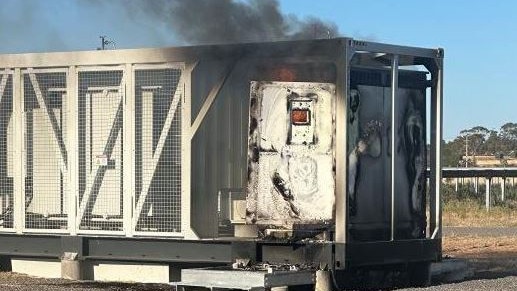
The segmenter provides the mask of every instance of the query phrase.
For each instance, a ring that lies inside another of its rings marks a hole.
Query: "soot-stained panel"
[[[330,221],[333,217],[335,182],[333,148],[334,140],[333,97],[335,93],[334,85],[324,83],[280,82],[252,82],[251,89],[248,157],[247,222],[262,225],[284,226],[288,228],[297,223],[318,223]]]

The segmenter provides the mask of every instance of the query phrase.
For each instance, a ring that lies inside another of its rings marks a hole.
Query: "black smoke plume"
[[[84,2],[101,4],[101,3],[122,1],[120,6],[125,8],[127,12],[136,17],[142,16],[161,25],[165,24],[176,36],[181,41],[188,44],[202,44],[248,42],[304,39],[331,38],[339,35],[338,27],[333,23],[325,21],[315,17],[300,18],[294,15],[281,13],[278,0],[250,0],[246,1],[238,0],[118,0],[112,1],[86,0]]]

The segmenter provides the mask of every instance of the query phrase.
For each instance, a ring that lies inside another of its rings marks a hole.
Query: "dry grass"
[[[443,226],[454,226],[477,227],[483,226],[488,227],[513,227],[517,226],[517,210],[511,203],[504,206],[495,206],[491,208],[489,212],[487,212],[484,206],[477,201],[471,200],[452,200],[444,204],[443,211]]]
[[[517,237],[491,237],[469,236],[450,236],[443,238],[443,245],[442,245],[444,254],[455,257],[472,258],[494,257],[505,258],[510,257],[517,258]]]

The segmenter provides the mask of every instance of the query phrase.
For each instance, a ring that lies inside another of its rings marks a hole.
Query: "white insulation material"
[[[334,137],[333,99],[335,90],[333,85],[317,83],[253,82],[251,95],[249,149],[248,156],[248,190],[247,203],[248,223],[262,224],[289,227],[296,223],[322,223],[332,220],[333,216],[335,184],[333,143]],[[302,120],[295,120],[296,113],[301,113]]]

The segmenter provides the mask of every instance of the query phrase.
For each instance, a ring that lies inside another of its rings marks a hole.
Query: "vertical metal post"
[[[78,132],[79,118],[78,105],[79,107],[78,96],[77,72],[75,66],[70,66],[67,75],[67,90],[66,95],[68,107],[67,112],[68,119],[67,128],[68,142],[67,146],[68,162],[69,187],[65,195],[68,195],[68,228],[71,235],[75,235],[77,233],[76,222],[77,210],[79,195],[79,136]]]
[[[455,181],[455,192],[458,193],[458,179],[456,176]]]
[[[24,227],[23,222],[24,208],[24,186],[25,182],[23,157],[24,153],[24,135],[23,112],[22,80],[21,70],[17,67],[14,71],[13,80],[13,123],[14,133],[13,138],[14,146],[13,169],[14,199],[13,204],[14,209],[13,213],[14,227],[16,233],[21,234]]]
[[[474,179],[474,183],[475,193],[478,194],[478,189],[479,177],[475,177]]]
[[[336,163],[336,190],[335,214],[336,218],[335,241],[338,243],[346,243],[347,239],[347,213],[348,207],[347,198],[347,153],[346,155],[347,147],[347,104],[349,80],[349,59],[352,53],[353,40],[347,38],[344,43],[343,52],[336,62],[337,71],[336,90],[336,104],[335,108],[336,132],[336,151],[335,155]],[[344,262],[344,250],[336,253],[336,261]],[[337,258],[338,255],[342,258]]]
[[[134,163],[135,149],[134,145],[135,119],[134,79],[133,68],[132,64],[125,64],[123,85],[125,86],[123,105],[123,126],[122,130],[123,142],[123,195],[122,199],[123,213],[123,228],[126,236],[129,237],[133,236],[133,227],[132,218],[133,202],[135,198],[135,167]]]
[[[506,178],[504,177],[502,177],[500,182],[501,190],[501,201],[504,202],[505,200],[505,196],[506,182]]]
[[[184,66],[181,74],[185,77],[179,79],[184,80],[182,85],[180,82],[178,85],[183,90],[181,104],[182,109],[181,114],[182,137],[181,172],[182,179],[181,180],[181,231],[186,239],[196,239],[197,235],[192,230],[190,216],[191,218],[191,137],[190,133],[192,116],[191,115],[192,78],[192,73],[198,62],[194,63],[189,63]]]
[[[486,180],[486,184],[485,199],[485,203],[486,211],[489,211],[490,209],[490,192],[491,178],[487,177]]]
[[[430,207],[431,211],[430,228],[433,232],[431,236],[432,239],[441,238],[442,230],[442,225],[441,214],[442,210],[441,205],[441,185],[442,181],[441,162],[441,152],[443,129],[443,121],[442,117],[443,107],[443,50],[438,48],[435,60],[436,68],[432,71],[433,84],[431,102],[431,179],[432,183],[430,195]]]
[[[335,202],[335,250],[333,268],[341,269],[344,268],[346,259],[346,244],[348,240],[347,234],[349,213],[348,212],[347,170],[348,166],[347,155],[347,144],[348,132],[347,127],[348,121],[347,110],[348,106],[349,86],[350,61],[354,53],[354,43],[352,39],[345,38],[340,44],[340,52],[335,61],[336,71],[336,94],[335,109],[334,113],[335,117],[336,142],[335,155],[336,177]]]
[[[391,234],[390,239],[393,241],[395,238],[395,231],[396,227],[395,214],[396,216],[395,206],[396,202],[395,198],[395,187],[396,183],[395,176],[395,165],[397,126],[397,118],[396,114],[397,104],[398,80],[398,76],[399,56],[394,54],[392,58],[391,69]]]

